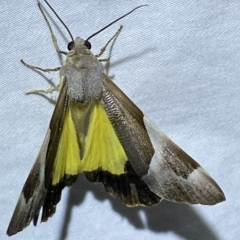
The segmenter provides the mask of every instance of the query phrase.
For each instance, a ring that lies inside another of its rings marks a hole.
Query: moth
[[[79,173],[83,173],[89,181],[102,183],[109,194],[119,197],[122,203],[129,207],[142,206],[151,206],[159,203],[163,199],[181,203],[213,205],[225,200],[224,193],[217,184],[205,170],[152,123],[134,103],[130,100],[104,72],[104,67],[97,57],[91,53],[89,40],[94,34],[86,40],[78,37],[70,44],[66,59],[60,68],[60,93],[44,140],[36,160],[24,185],[8,228],[7,234],[12,235],[24,229],[32,220],[36,227],[40,211],[42,209],[41,221],[46,221],[55,213],[56,207],[61,198],[62,189],[66,186],[71,186],[76,180]],[[39,2],[40,8],[54,38],[50,25]],[[123,17],[118,19],[96,33],[101,31]]]

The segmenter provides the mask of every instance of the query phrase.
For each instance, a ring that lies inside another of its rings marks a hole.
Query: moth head
[[[74,40],[76,41],[72,41],[68,43],[68,49],[69,51],[73,50],[77,52],[80,52],[84,50],[90,50],[91,48],[91,43],[87,40],[85,40],[79,37],[78,37]]]

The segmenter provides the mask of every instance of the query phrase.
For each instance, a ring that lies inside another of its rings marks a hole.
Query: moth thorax
[[[74,100],[83,103],[87,103],[92,100],[97,99],[101,99],[102,96],[103,86],[104,69],[102,65],[99,61],[94,61],[95,60],[92,56],[86,57],[86,56],[81,58],[81,60],[75,62],[75,64],[71,64],[70,65],[68,61],[60,70],[60,74],[65,76],[67,80],[68,90],[68,96],[70,100]],[[93,61],[90,61],[91,58]]]
[[[100,100],[102,97],[102,88],[101,84],[89,85],[89,82],[80,82],[73,81],[75,82],[68,81],[68,96],[70,100],[71,101],[75,101],[84,105],[87,104],[93,100]]]
[[[67,93],[70,100],[76,101],[84,104],[89,102],[92,100],[99,100],[102,98],[103,86],[103,73],[101,72],[96,73],[98,74],[93,74],[89,73],[87,69],[83,69],[80,71],[73,71],[69,74],[65,75],[67,79],[68,91]]]

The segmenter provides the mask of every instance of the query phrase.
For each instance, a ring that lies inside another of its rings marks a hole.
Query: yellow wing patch
[[[53,173],[53,177],[52,184],[55,185],[60,182],[60,181],[64,176],[66,174],[73,175],[77,175],[79,172],[81,168],[81,164],[79,154],[79,149],[77,137],[76,132],[72,118],[71,113],[71,112],[68,107],[67,113],[66,111],[65,119],[60,139],[58,147],[57,155],[56,155]]]
[[[90,113],[89,124],[74,123],[71,112],[71,107],[67,110],[56,157],[54,167],[52,184],[55,185],[61,181],[65,174],[72,175],[76,175],[80,172],[85,171],[93,171],[99,169],[109,171],[110,173],[118,175],[124,173],[124,167],[127,160],[127,156],[109,119],[105,110],[99,101],[93,103],[93,106],[89,108]],[[88,114],[80,106],[73,109],[79,111],[78,115],[82,122],[87,118]],[[87,131],[83,129],[76,130],[75,126],[88,127]],[[83,150],[83,154],[82,159],[80,159],[80,151]],[[81,137],[85,131],[86,135],[85,138]],[[79,142],[81,145],[85,149],[80,149]],[[83,138],[86,143],[81,143]],[[78,136],[81,136],[79,140]]]
[[[86,135],[85,151],[84,156],[82,162],[83,171],[92,171],[101,168],[102,170],[106,170],[113,174],[119,174],[124,173],[124,168],[127,157],[125,152],[120,142],[110,121],[105,110],[102,106],[100,102],[96,102],[93,107],[92,113],[90,119],[87,136]]]

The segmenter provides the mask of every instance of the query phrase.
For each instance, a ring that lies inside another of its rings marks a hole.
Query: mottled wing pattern
[[[142,113],[132,102],[110,79],[106,77],[104,83],[105,83],[105,87],[111,94],[112,102],[116,101],[120,107],[124,110],[125,115],[131,115],[142,129],[142,130],[148,138],[132,138],[133,142],[137,142],[142,149],[150,147],[145,145],[148,140],[152,145],[154,152],[152,156],[151,153],[153,152],[147,151],[149,154],[145,161],[142,160],[145,158],[137,157],[134,153],[132,158],[128,158],[130,163],[135,172],[146,184],[149,189],[161,199],[165,199],[171,201],[194,204],[198,203],[211,205],[225,200],[225,196],[219,186],[201,166],[173,142],[148,119]],[[148,171],[146,172],[138,171],[138,166],[142,167],[141,164],[145,167],[142,168]],[[122,137],[120,131],[119,134],[120,138],[124,138],[125,132]],[[130,153],[133,146],[130,145]],[[143,194],[147,194],[143,190]],[[148,166],[144,166],[145,163]]]
[[[155,150],[155,153],[152,159],[149,169],[148,174],[143,177],[143,179],[154,193],[167,200],[179,202],[183,203],[212,205],[225,200],[225,196],[221,189],[208,173],[194,160],[170,139],[160,130],[146,117],[144,117],[145,124]]]
[[[63,80],[62,86],[54,112],[45,138],[36,160],[25,183],[21,193],[8,228],[7,233],[8,235],[12,235],[22,230],[29,225],[32,220],[34,221],[34,225],[36,225],[41,207],[43,207],[42,216],[42,221],[44,221],[55,212],[55,206],[60,199],[62,189],[66,184],[62,183],[58,186],[53,188],[51,184],[52,180],[52,174],[54,162],[62,127],[67,105],[67,97],[66,99],[67,88],[66,81]]]

